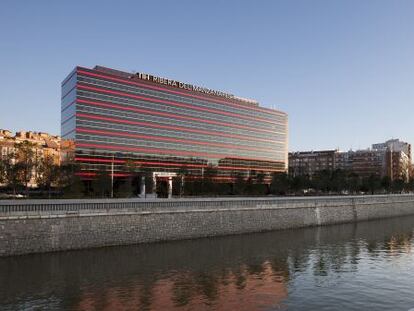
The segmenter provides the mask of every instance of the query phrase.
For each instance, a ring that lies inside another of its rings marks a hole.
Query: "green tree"
[[[176,185],[175,186],[176,192],[180,197],[186,194],[185,192],[185,188],[186,178],[187,177],[189,173],[187,167],[183,166],[177,171],[177,177],[175,180]]]
[[[347,178],[349,180],[347,181],[349,190],[351,193],[355,193],[360,190],[361,184],[361,180],[358,174],[354,173],[355,172],[350,172]]]
[[[273,173],[272,175],[272,179],[270,187],[271,194],[284,195],[288,193],[290,189],[290,185],[289,176],[285,173]]]
[[[128,198],[132,196],[134,192],[133,190],[134,186],[133,188],[132,178],[130,177],[126,177],[125,179],[118,182],[116,191],[115,195],[118,197],[123,198]]]
[[[85,184],[81,179],[81,178],[75,174],[80,171],[80,168],[73,158],[68,158],[63,162],[62,162],[59,168],[57,186],[58,189],[63,192],[63,196],[67,198],[80,198],[84,196],[86,191]]]
[[[37,154],[36,145],[28,141],[23,141],[23,142],[15,144],[16,154],[15,152],[15,157],[17,164],[18,174],[17,174],[19,182],[25,187],[26,191],[26,196],[28,196],[29,188],[29,184],[34,176],[33,172],[36,168],[36,158]]]
[[[97,172],[97,173],[94,180],[92,181],[92,185],[93,191],[95,196],[102,197],[109,197],[111,192],[112,185],[111,182],[111,178],[107,171],[101,170]]]
[[[46,189],[48,192],[48,196],[50,199],[52,185],[57,185],[59,181],[59,174],[60,170],[59,166],[55,164],[54,159],[50,156],[47,155],[39,160],[36,171],[37,172],[36,177],[36,181],[39,187]]]
[[[393,181],[392,185],[392,189],[394,193],[402,193],[402,192],[404,188],[405,184],[404,180],[400,179],[396,179],[398,180]]]
[[[214,179],[217,175],[217,171],[214,167],[209,165],[205,168],[203,177],[202,182],[202,190],[203,194],[211,194],[215,193],[215,186]]]
[[[244,194],[248,195],[252,195],[255,194],[255,184],[253,183],[253,179],[252,177],[248,177],[245,181],[245,185]]]
[[[310,175],[298,175],[291,178],[290,183],[291,189],[296,193],[310,188],[311,186],[311,182],[309,176]]]
[[[388,176],[384,176],[381,180],[381,185],[382,189],[383,189],[388,193],[390,193],[392,189],[391,190],[392,183],[391,178]]]
[[[315,189],[323,192],[327,192],[331,191],[331,172],[328,170],[322,170],[317,172],[313,175],[312,182],[313,186]]]
[[[84,197],[85,191],[85,187],[84,183],[79,176],[74,175],[70,180],[70,182],[64,185],[66,186],[63,189],[63,196],[66,198],[80,198]]]
[[[15,160],[15,152],[11,152],[1,157],[0,162],[0,183],[4,183],[8,187],[10,187],[13,191],[14,196],[19,185],[19,183],[18,174],[20,169]]]
[[[379,176],[372,174],[368,177],[363,179],[362,182],[362,187],[364,191],[368,191],[372,194],[376,193],[380,188],[381,190],[381,179]]]
[[[260,172],[256,173],[255,171],[252,171],[250,175],[251,176],[250,180],[249,193],[253,195],[264,195],[268,193],[268,186],[265,182],[266,175],[264,172]]]
[[[233,194],[237,195],[241,195],[245,193],[246,184],[243,173],[241,172],[237,172],[235,175],[235,180],[233,184]]]
[[[414,192],[414,178],[411,178],[409,181],[407,186],[408,190],[412,192],[413,190]]]
[[[340,169],[339,169],[332,171],[331,180],[331,187],[332,191],[334,191],[338,193],[340,193],[345,190],[348,189],[348,185],[346,176],[346,172]]]
[[[138,172],[139,167],[135,162],[131,160],[127,160],[124,165],[124,171],[125,171],[127,175],[124,180],[119,182],[119,186],[118,186],[116,194],[119,197],[130,197],[134,194],[136,193],[134,185],[137,185],[134,182],[135,179],[138,178]]]
[[[264,172],[259,172],[258,174],[257,172],[256,178],[256,182],[259,184],[264,184],[265,179],[266,175]]]

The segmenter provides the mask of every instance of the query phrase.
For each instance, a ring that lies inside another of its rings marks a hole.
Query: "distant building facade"
[[[336,150],[323,150],[321,151],[317,151],[295,152],[289,153],[289,173],[294,176],[303,175],[307,175],[311,176],[315,173],[319,171],[326,170],[334,170],[335,166],[335,157],[338,151]]]
[[[289,171],[292,176],[303,175],[312,176],[316,171],[327,170],[332,171],[338,169],[349,171],[354,173],[361,177],[377,176],[380,177],[388,176],[392,180],[401,180],[408,181],[413,175],[412,163],[411,148],[411,144],[396,139],[392,139],[383,143],[373,144],[370,149],[343,152],[338,150],[330,150],[299,152],[293,152],[289,153]]]
[[[367,150],[348,151],[348,161],[350,161],[346,167],[356,174],[361,177],[367,177],[372,176],[383,177],[387,174],[386,161],[386,150],[381,150],[365,149]],[[346,168],[338,165],[336,168],[340,169],[344,169]]]
[[[413,177],[411,169],[412,165],[410,156],[406,154],[402,151],[388,151],[386,159],[387,163],[387,176],[390,176],[391,180],[396,180],[400,179],[408,182],[410,178]]]
[[[385,162],[386,160],[386,175],[390,177],[392,181],[393,180],[402,179],[400,180],[408,181],[412,176],[412,155],[411,144],[401,141],[398,139],[392,139],[382,143],[372,145],[372,149],[377,150],[385,151],[386,153]]]
[[[41,132],[25,131],[16,132],[14,136],[11,131],[8,130],[0,129],[0,155],[2,159],[4,159],[9,156],[16,157],[16,153],[18,150],[17,146],[24,141],[30,142],[33,146],[33,157],[32,162],[35,163],[39,162],[43,157],[50,157],[53,161],[54,164],[59,165],[61,161],[61,150],[60,146],[61,140],[60,136],[56,136]],[[32,173],[32,178],[29,184],[30,187],[36,187],[36,167],[34,167]],[[16,158],[11,160],[16,161]]]
[[[353,157],[353,152],[351,151],[346,152],[342,151],[336,150],[335,155],[335,162],[334,169],[340,169],[348,171],[351,171],[352,169]]]
[[[398,139],[391,139],[383,143],[381,143],[373,144],[371,148],[374,150],[386,150],[396,152],[404,152],[410,159],[411,161],[411,144],[401,141]]]

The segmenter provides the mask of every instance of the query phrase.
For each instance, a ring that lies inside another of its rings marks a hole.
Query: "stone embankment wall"
[[[222,198],[156,200],[128,199],[106,200],[44,200],[0,201],[0,256],[6,256],[33,253],[140,243],[184,239],[294,228],[352,222],[414,214],[414,195],[314,197],[290,198]]]

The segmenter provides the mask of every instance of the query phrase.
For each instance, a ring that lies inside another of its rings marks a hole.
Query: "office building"
[[[179,172],[185,171],[188,177],[196,179],[202,177],[206,169],[213,168],[217,171],[216,181],[232,181],[241,173],[245,178],[260,173],[265,173],[268,181],[272,172],[287,172],[288,121],[286,113],[260,106],[256,101],[242,98],[227,93],[152,75],[141,73],[130,73],[97,66],[92,69],[76,67],[62,83],[61,120],[61,129],[63,141],[73,141],[75,159],[80,165],[79,175],[85,178],[92,178],[100,171],[113,172],[115,177],[128,176],[130,169],[125,166],[133,163],[137,170],[150,170],[157,176],[174,176]]]

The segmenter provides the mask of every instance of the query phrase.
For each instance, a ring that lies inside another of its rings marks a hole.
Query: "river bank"
[[[248,233],[355,222],[414,214],[414,195],[341,196],[329,197],[251,198],[219,198],[175,199],[169,200],[161,199],[53,200],[0,201],[0,256],[7,256],[33,253],[57,251],[154,242]]]

